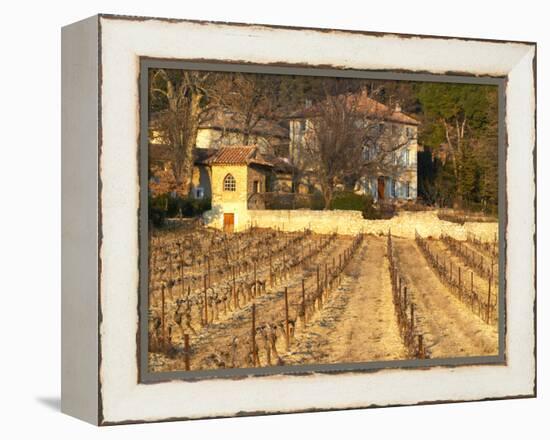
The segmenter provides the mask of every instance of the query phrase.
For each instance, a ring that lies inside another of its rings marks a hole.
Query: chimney
[[[401,106],[399,102],[396,102],[395,107],[395,111],[396,113],[400,113],[402,110]]]

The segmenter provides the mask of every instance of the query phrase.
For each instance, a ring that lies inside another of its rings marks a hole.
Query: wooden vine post
[[[205,325],[208,325],[208,310],[207,291],[207,276],[205,273],[204,278],[204,295],[205,315]]]
[[[236,279],[235,268],[233,265],[232,270],[232,275],[233,289],[232,287],[233,293],[233,298],[234,310],[237,310],[238,305],[238,301],[236,285]]]
[[[318,305],[319,309],[321,308],[322,304],[321,294],[320,287],[320,272],[319,265],[317,265],[316,268],[316,279],[317,291]]]
[[[491,322],[490,321],[490,311],[491,293],[491,277],[489,277],[488,282],[488,288],[487,307],[487,313],[486,311],[487,319],[487,323]]]
[[[307,317],[306,304],[305,285],[305,280],[306,279],[302,278],[302,309],[303,315],[304,329],[307,324]]]
[[[289,319],[289,315],[288,294],[288,287],[285,287],[284,293],[285,307],[285,330],[286,350],[288,351],[290,347],[290,340]]]
[[[161,308],[162,330],[162,347],[163,351],[166,351],[166,329],[165,308],[165,289],[164,282],[161,287]]]
[[[253,302],[251,311],[252,315],[252,319],[251,338],[252,360],[253,366],[256,367],[256,343],[255,339],[256,325],[256,317],[255,302],[254,304]]]
[[[329,264],[325,263],[325,271],[324,275],[325,275],[324,279],[324,283],[325,297],[328,297],[328,265]]]
[[[212,283],[211,274],[211,268],[210,259],[207,255],[207,265],[208,283],[208,287],[211,287]]]
[[[168,254],[168,259],[169,277],[171,279],[173,279],[172,266],[172,256],[170,251]]]
[[[398,275],[396,278],[396,283],[398,295],[398,298],[402,297],[401,296],[401,279]],[[394,267],[394,269],[396,274],[397,274],[397,272]]]
[[[253,297],[255,298],[257,294],[257,274],[256,259],[253,264],[253,268],[254,284]]]
[[[181,279],[181,295],[183,296],[185,291],[184,276],[184,268],[183,261],[183,257],[182,255],[180,267]]]
[[[342,266],[342,256],[343,255],[339,254],[338,275],[338,283],[340,286],[341,282]]]
[[[270,250],[269,255],[269,274],[270,286],[272,289],[273,285],[273,275],[272,258],[272,253]]]
[[[190,359],[189,340],[189,336],[188,334],[184,334],[184,350],[185,360],[184,358],[185,366],[185,370],[188,371],[190,370]]]

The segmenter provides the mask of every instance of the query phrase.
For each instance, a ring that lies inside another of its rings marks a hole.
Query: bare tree
[[[170,156],[170,162],[175,181],[174,191],[181,195],[186,196],[190,189],[193,165],[193,152],[196,142],[199,125],[207,119],[212,108],[220,104],[220,95],[216,89],[215,73],[210,72],[188,71],[168,71],[164,69],[158,69],[152,75],[150,81],[150,92],[152,100],[157,100],[161,109],[155,113],[155,117],[151,122],[151,129],[157,133],[161,141],[169,148]]]
[[[339,184],[352,189],[362,177],[368,176],[385,175],[396,177],[404,171],[404,163],[394,154],[410,141],[410,135],[398,124],[387,123],[394,111],[372,99],[367,99],[366,90],[359,93],[346,93],[334,95],[327,94],[324,100],[314,105],[310,112],[312,116],[307,119],[303,144],[303,158],[298,165],[302,175],[307,174],[313,175],[321,188],[325,204],[325,209],[329,209],[336,188]]]
[[[240,125],[242,134],[242,141],[244,145],[249,145],[255,128],[263,120],[274,119],[279,106],[278,85],[278,81],[273,76],[265,75],[238,73],[225,76],[219,83],[219,86],[223,91],[225,109],[235,114],[233,123],[234,122]]]

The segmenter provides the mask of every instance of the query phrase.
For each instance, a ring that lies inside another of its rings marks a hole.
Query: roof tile
[[[349,94],[344,96],[349,103],[356,106],[357,111],[374,118],[379,118],[387,121],[413,125],[419,125],[419,121],[416,119],[400,111],[392,110],[387,106],[374,99],[369,97],[365,92],[360,92],[355,94]],[[320,102],[311,106],[298,111],[291,114],[290,119],[295,118],[305,118],[318,116],[320,113]]]
[[[207,159],[204,163],[213,164],[230,164],[239,165],[237,164],[247,165],[254,156],[257,147],[251,146],[241,146],[237,147],[231,146],[233,147],[226,147],[222,148],[215,154]]]

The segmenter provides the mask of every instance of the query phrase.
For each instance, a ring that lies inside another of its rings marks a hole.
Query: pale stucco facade
[[[223,165],[212,165],[211,170],[212,200],[212,209],[204,214],[204,218],[207,225],[220,229],[224,228],[224,214],[234,214],[234,231],[239,231],[247,229],[250,225],[249,220],[249,212],[247,208],[248,190],[248,167],[246,164],[238,165]],[[230,174],[235,180],[235,191],[228,191],[224,190],[224,179]]]
[[[377,173],[363,177],[357,184],[354,190],[358,193],[367,193],[372,195],[375,201],[383,199],[388,201],[405,200],[415,201],[418,195],[417,162],[418,147],[417,138],[418,125],[393,122],[385,122],[384,127],[390,133],[387,137],[381,136],[380,143],[393,151],[388,160],[389,164],[388,168],[394,168],[393,173]],[[304,168],[304,144],[311,129],[311,119],[300,119],[293,119],[289,121],[289,152],[291,161],[300,167]],[[364,153],[366,161],[371,152],[365,147]]]

